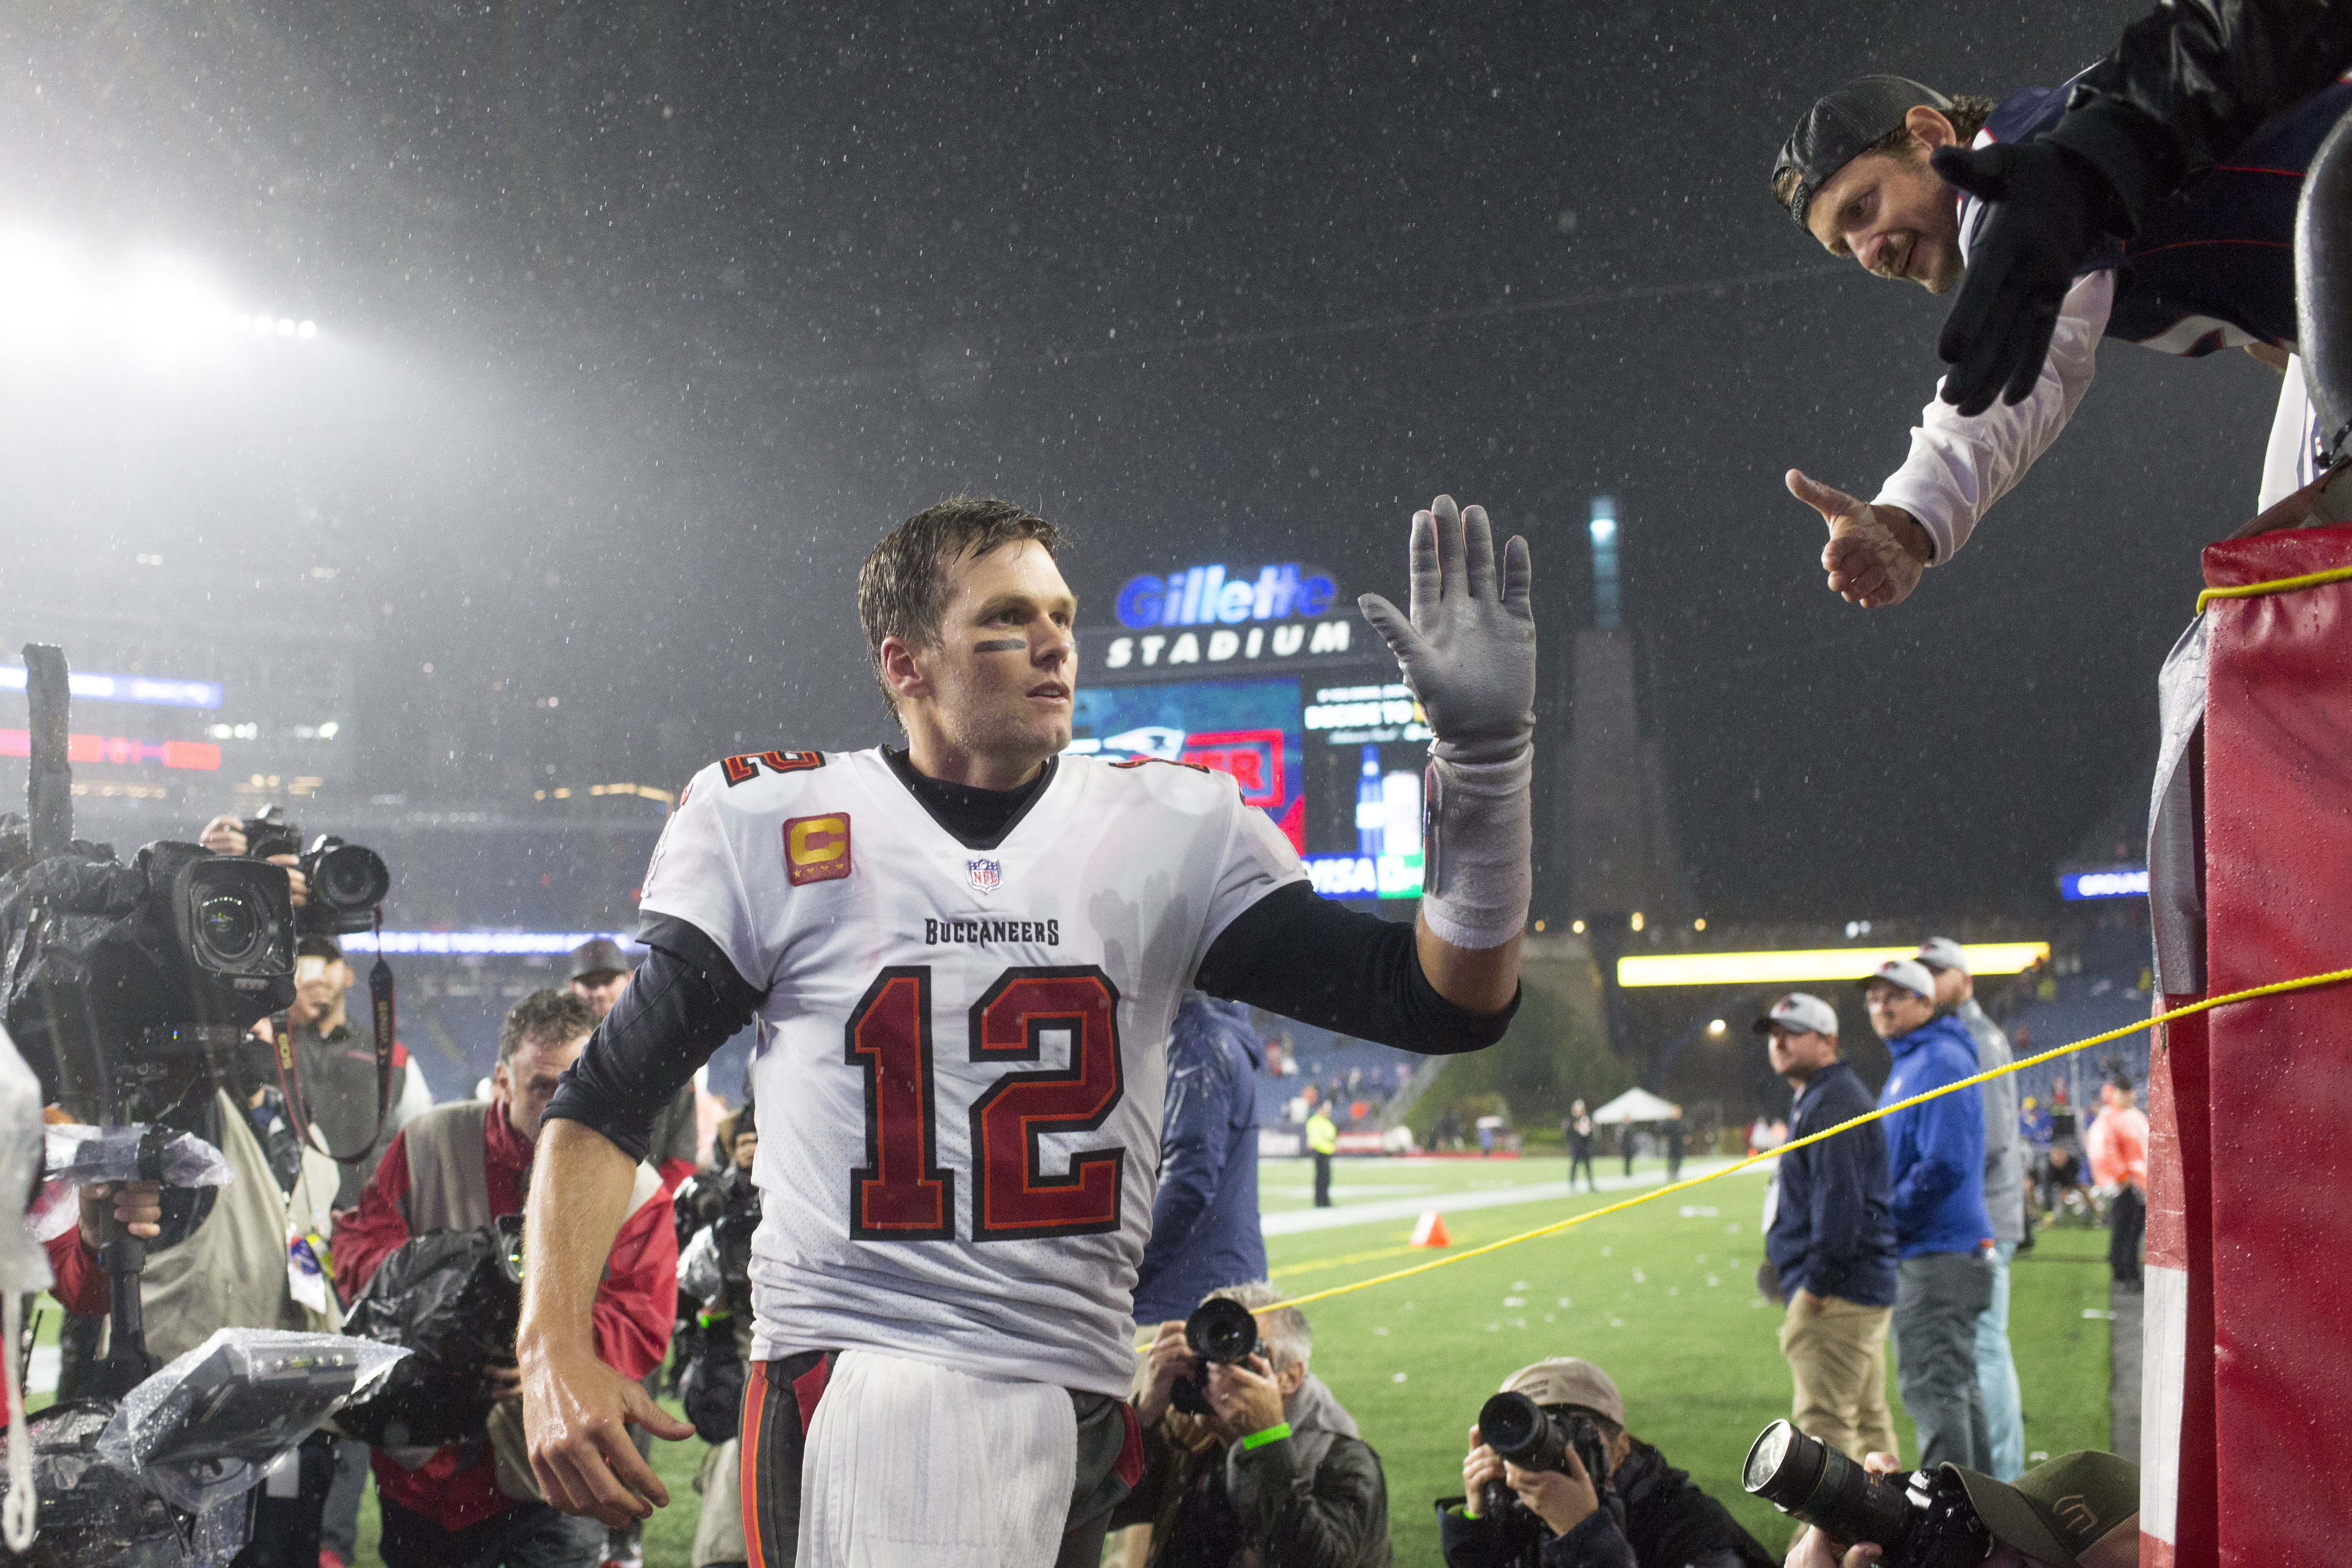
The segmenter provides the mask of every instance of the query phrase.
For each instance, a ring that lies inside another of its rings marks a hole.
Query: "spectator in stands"
[[[1992,1301],[1977,1321],[1975,1343],[1976,1372],[1985,1405],[1990,1445],[1990,1473],[2005,1482],[2018,1478],[2025,1465],[2021,1392],[2007,1331],[2012,1260],[2025,1239],[2023,1144],[2020,1134],[2018,1080],[2011,1072],[1979,1084],[1985,1130],[1983,1195],[1994,1240]],[[1936,1001],[1963,1023],[1974,1044],[1979,1072],[2009,1067],[2014,1060],[2008,1037],[1975,1000],[1973,982],[1962,945],[1948,937],[1932,936],[1921,944],[1917,956],[1935,978]]]
[[[395,1137],[364,1191],[359,1211],[336,1228],[335,1247],[341,1289],[354,1297],[397,1246],[427,1229],[473,1229],[522,1210],[541,1119],[564,1069],[578,1057],[597,1020],[588,1001],[569,993],[541,989],[520,1001],[502,1024],[492,1099],[442,1105],[413,1121]],[[499,1487],[499,1471],[528,1476],[520,1421],[494,1416],[485,1440],[444,1447],[415,1465],[382,1449],[373,1456],[383,1523],[380,1551],[387,1568],[438,1568],[445,1564],[530,1563],[533,1568],[584,1568],[599,1562],[605,1531],[599,1522],[562,1514],[542,1501],[519,1500]],[[638,1379],[660,1364],[667,1350],[677,1297],[677,1241],[669,1206],[654,1169],[640,1164],[630,1212],[615,1240],[593,1303],[598,1355],[626,1376]],[[519,1375],[510,1365],[492,1375],[503,1411],[519,1407]]]
[[[1902,1398],[1916,1427],[1923,1468],[1949,1461],[1980,1472],[1989,1469],[1989,1434],[1975,1364],[1976,1322],[1992,1300],[1991,1227],[1983,1204],[1983,1113],[1978,1090],[1962,1088],[1885,1117],[1892,1186],[1890,1201],[1900,1260],[1892,1325]],[[1933,977],[1916,959],[1890,959],[1864,981],[1873,1028],[1889,1049],[1894,1062],[1877,1103],[1883,1108],[1976,1074],[1976,1044],[1959,1019],[1935,1008]]]
[[[1572,1189],[1578,1169],[1582,1168],[1589,1191],[1597,1190],[1592,1166],[1592,1146],[1594,1124],[1584,1101],[1580,1098],[1573,1101],[1569,1117],[1562,1124],[1563,1139],[1570,1155],[1569,1186]]]
[[[1307,1145],[1314,1163],[1314,1190],[1313,1206],[1319,1208],[1331,1207],[1330,1190],[1333,1157],[1337,1147],[1337,1130],[1326,1104],[1318,1103],[1310,1113],[1304,1128]]]
[[[1783,1155],[1778,1164],[1766,1248],[1768,1295],[1788,1302],[1778,1340],[1794,1383],[1792,1425],[1850,1456],[1895,1448],[1897,1439],[1885,1396],[1885,1342],[1896,1289],[1897,1260],[1885,1134],[1875,1121]],[[1851,1066],[1840,1059],[1836,1011],[1818,996],[1793,992],[1780,998],[1753,1027],[1767,1036],[1770,1065],[1796,1092],[1791,1137],[1808,1137],[1870,1112],[1873,1097]]]
[[[1161,1322],[1150,1347],[1135,1407],[1144,1446],[1144,1474],[1113,1515],[1113,1529],[1143,1522],[1151,1526],[1149,1568],[1209,1568],[1244,1561],[1273,1568],[1387,1568],[1391,1563],[1385,1479],[1378,1455],[1360,1438],[1354,1420],[1308,1368],[1313,1339],[1306,1316],[1295,1308],[1281,1308],[1258,1316],[1265,1353],[1242,1364],[1206,1366],[1186,1348],[1181,1321]],[[1190,1416],[1172,1408],[1172,1391],[1179,1377],[1200,1377],[1212,1415]],[[1255,1282],[1213,1292],[1258,1309],[1282,1298],[1269,1284]]]
[[[1605,1444],[1610,1471],[1598,1483],[1571,1449],[1564,1470],[1528,1471],[1504,1461],[1472,1426],[1462,1474],[1466,1494],[1438,1503],[1442,1552],[1449,1568],[1771,1568],[1773,1558],[1723,1507],[1667,1462],[1658,1449],[1630,1436],[1622,1397],[1605,1371],[1578,1358],[1555,1358],[1523,1368],[1506,1380],[1501,1391],[1522,1393],[1557,1418],[1588,1420]],[[1498,1480],[1509,1486],[1520,1505],[1496,1518],[1479,1512],[1487,1483]]]
[[[699,1141],[696,1084],[688,1082],[656,1120],[646,1160],[660,1176],[665,1197],[674,1197],[677,1188],[696,1169]],[[624,949],[611,938],[596,937],[580,945],[570,953],[569,990],[588,1003],[596,1019],[605,1018],[626,988],[632,970]],[[642,1521],[633,1521],[627,1528],[609,1531],[603,1563],[612,1568],[642,1568]],[[658,1364],[645,1375],[647,1395],[658,1398],[664,1368]],[[650,1456],[652,1438],[643,1428],[633,1428],[631,1434],[641,1457]]]
[[[1265,1277],[1266,1264],[1258,1211],[1256,1108],[1259,1047],[1246,1005],[1194,996],[1182,1003],[1171,1030],[1161,1145],[1160,1186],[1134,1293],[1133,1317],[1140,1323],[1181,1318],[1213,1290]]]
[[[2145,1229],[2148,1124],[2146,1115],[2137,1108],[2135,1089],[2129,1079],[2119,1075],[2103,1089],[2104,1106],[2084,1138],[2093,1179],[2102,1190],[2112,1189],[2109,1210],[2111,1274],[2116,1288],[2135,1292],[2142,1288],[2141,1246]]]

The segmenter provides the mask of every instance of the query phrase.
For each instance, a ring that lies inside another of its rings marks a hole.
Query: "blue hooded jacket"
[[[1884,1118],[1892,1180],[1891,1207],[1901,1259],[1938,1252],[1973,1252],[1994,1239],[1983,1196],[1984,1130],[1980,1091],[1969,1087]],[[1975,1043],[1965,1024],[1953,1016],[1942,1014],[1915,1031],[1885,1040],[1894,1064],[1877,1102],[1881,1107],[1975,1075],[1979,1070]]]
[[[1245,1005],[1195,997],[1181,1004],[1169,1045],[1169,1079],[1162,1126],[1160,1183],[1134,1295],[1134,1318],[1145,1325],[1186,1317],[1212,1290],[1265,1278],[1266,1266],[1258,1211],[1257,1084],[1261,1049]]]

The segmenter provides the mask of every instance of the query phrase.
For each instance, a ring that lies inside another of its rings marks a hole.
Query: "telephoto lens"
[[[1189,1349],[1207,1362],[1228,1364],[1242,1363],[1263,1348],[1256,1322],[1249,1308],[1229,1298],[1218,1297],[1204,1301],[1187,1319],[1184,1332]]]
[[[1489,1398],[1480,1408],[1477,1422],[1481,1441],[1504,1458],[1526,1470],[1564,1470],[1569,1446],[1567,1434],[1526,1394],[1504,1391]]]
[[[1880,1545],[1888,1563],[1897,1561],[1918,1517],[1899,1478],[1874,1476],[1851,1457],[1795,1429],[1788,1420],[1769,1424],[1752,1447],[1743,1468],[1743,1488],[1845,1544],[1867,1542]]]

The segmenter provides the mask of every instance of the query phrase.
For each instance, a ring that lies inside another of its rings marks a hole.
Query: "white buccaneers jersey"
[[[729,758],[698,774],[655,850],[642,907],[705,931],[753,987],[764,989],[753,1078],[761,1134],[754,1174],[764,1203],[751,1264],[760,1357],[858,1346],[940,1362],[982,1376],[1042,1381],[1124,1396],[1134,1371],[1129,1298],[1154,1205],[1169,1030],[1182,993],[1213,941],[1243,909],[1303,874],[1296,852],[1264,813],[1244,804],[1233,778],[1182,765],[1067,758],[996,848],[971,851],[934,821],[878,750],[844,754],[774,751]]]

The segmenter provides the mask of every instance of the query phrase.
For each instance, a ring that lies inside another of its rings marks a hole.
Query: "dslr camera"
[[[389,892],[390,879],[386,862],[373,851],[323,833],[303,849],[301,830],[289,821],[282,807],[272,803],[255,817],[240,820],[248,858],[266,861],[277,856],[292,855],[308,884],[307,904],[297,912],[298,936],[331,936],[367,931]]]
[[[1208,1365],[1244,1364],[1252,1356],[1266,1354],[1255,1315],[1248,1307],[1227,1297],[1213,1297],[1202,1302],[1187,1318],[1184,1333],[1188,1348],[1204,1364],[1201,1374],[1177,1379],[1171,1388],[1171,1403],[1177,1410],[1197,1416],[1209,1416],[1214,1413],[1205,1393]]]
[[[1480,1408],[1477,1424],[1480,1440],[1503,1458],[1525,1470],[1567,1472],[1567,1455],[1574,1452],[1604,1505],[1612,1500],[1607,1444],[1594,1420],[1578,1410],[1549,1411],[1521,1392],[1503,1392],[1489,1397]],[[1487,1482],[1479,1505],[1484,1517],[1497,1518],[1526,1510],[1507,1483],[1498,1479]]]
[[[1957,1476],[1942,1467],[1901,1477],[1871,1474],[1853,1458],[1795,1429],[1788,1420],[1775,1420],[1758,1437],[1743,1465],[1742,1487],[1846,1546],[1867,1542],[1882,1547],[1884,1568],[1959,1568],[1982,1563],[1995,1544]]]

